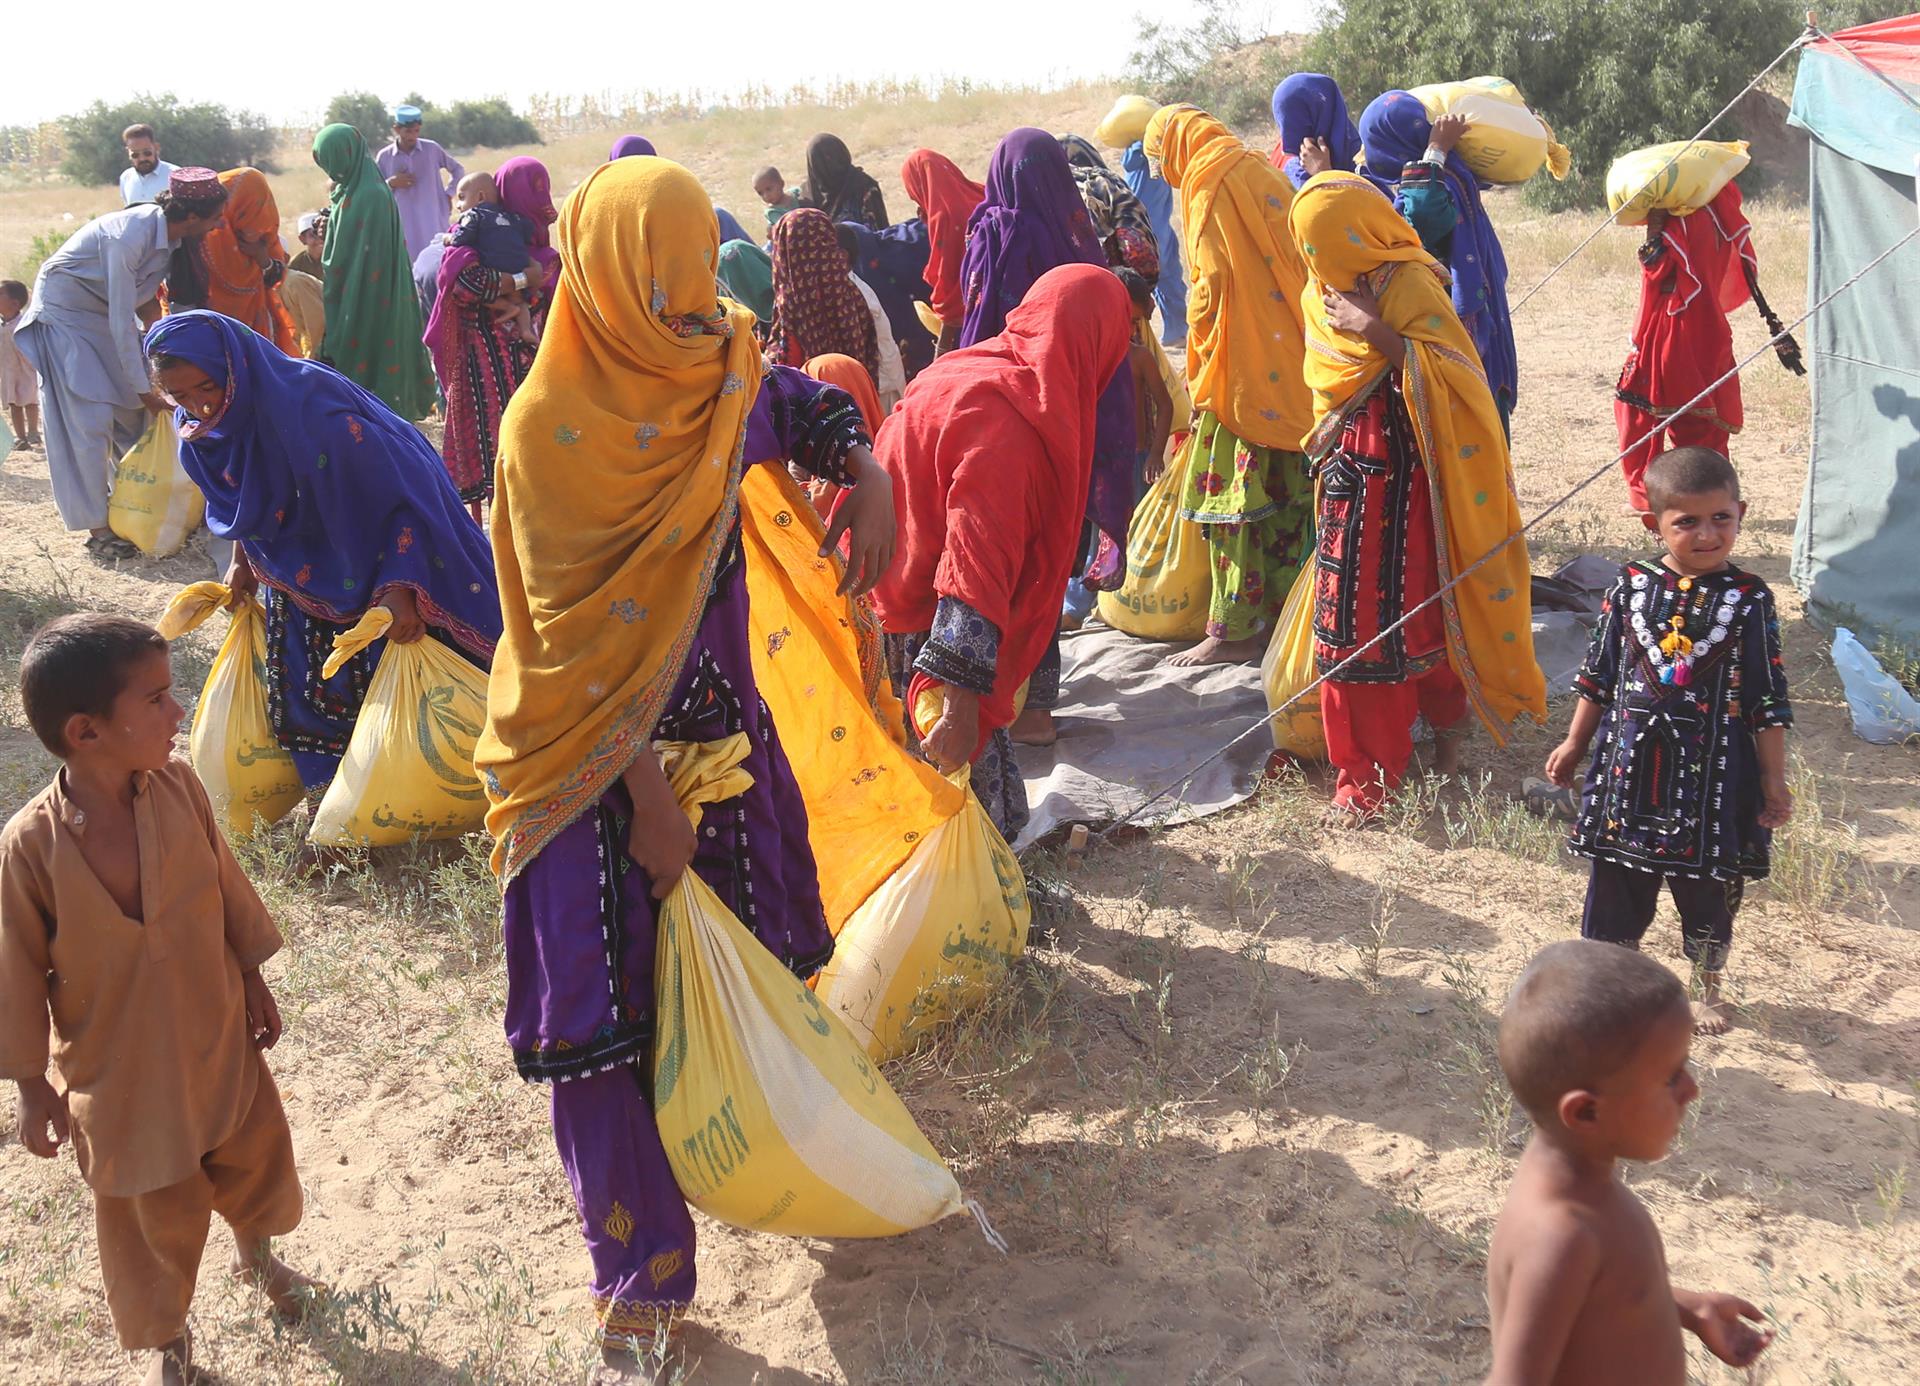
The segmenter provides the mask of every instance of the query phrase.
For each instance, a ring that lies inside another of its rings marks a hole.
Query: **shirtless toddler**
[[[1675,1289],[1669,1282],[1661,1235],[1645,1206],[1617,1177],[1616,1161],[1664,1159],[1698,1087],[1687,1065],[1694,1024],[1685,989],[1672,973],[1645,955],[1607,943],[1582,939],[1554,943],[1538,954],[1516,983],[1499,1023],[1499,1057],[1508,1082],[1535,1125],[1492,1240],[1487,1273],[1494,1349],[1489,1386],[1679,1386],[1688,1380],[1682,1327],[1695,1334],[1717,1358],[1739,1368],[1754,1362],[1773,1338],[1756,1306],[1731,1295]]]

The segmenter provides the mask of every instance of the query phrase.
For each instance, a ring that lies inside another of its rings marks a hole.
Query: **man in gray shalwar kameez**
[[[45,443],[54,502],[69,531],[89,530],[88,549],[103,556],[128,557],[133,550],[107,528],[109,480],[118,459],[142,436],[150,415],[165,410],[148,379],[140,344],[142,319],[155,317],[154,301],[177,244],[211,230],[223,217],[226,191],[209,169],[176,170],[159,201],[106,214],[85,225],[39,268],[30,303],[15,325],[15,343],[39,373]]]

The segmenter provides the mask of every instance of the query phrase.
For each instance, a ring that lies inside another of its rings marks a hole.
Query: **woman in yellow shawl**
[[[1203,526],[1213,559],[1213,583],[1205,640],[1168,663],[1188,665],[1247,661],[1262,654],[1266,633],[1311,546],[1314,502],[1299,445],[1312,420],[1304,378],[1300,297],[1308,275],[1287,224],[1293,188],[1263,157],[1249,150],[1217,119],[1194,106],[1163,107],[1149,122],[1143,144],[1177,194],[1189,284],[1186,362],[1195,418],[1185,455],[1175,463],[1187,469],[1181,514]]]
[[[709,197],[682,166],[649,156],[601,166],[567,200],[554,234],[562,268],[538,358],[503,417],[492,537],[505,625],[489,687],[489,720],[475,755],[489,794],[496,869],[503,875],[508,1038],[523,1077],[551,1083],[555,1139],[571,1180],[594,1269],[593,1294],[609,1361],[644,1352],[694,1296],[694,1228],[658,1137],[643,1074],[652,1034],[656,905],[689,864],[775,955],[804,978],[833,950],[800,788],[755,677],[739,514],[744,459],[791,459],[846,490],[821,557],[847,533],[850,553],[840,591],[868,589],[892,559],[892,485],[876,465],[856,406],[844,392],[784,368],[763,368],[750,310],[715,295],[718,232]],[[674,799],[653,744],[710,742],[745,736],[750,789],[704,809],[697,833]]]
[[[1446,274],[1385,197],[1358,174],[1329,171],[1308,180],[1292,204],[1291,228],[1311,276],[1300,301],[1307,328],[1306,381],[1312,392],[1314,423],[1306,443],[1318,477],[1318,545],[1312,618],[1327,748],[1337,774],[1335,806],[1361,819],[1374,812],[1407,771],[1416,712],[1436,730],[1438,771],[1453,769],[1468,713],[1476,713],[1497,738],[1520,712],[1544,717],[1544,684],[1531,644],[1528,559],[1501,420],[1474,347],[1452,306]],[[1375,638],[1411,612],[1405,625]]]

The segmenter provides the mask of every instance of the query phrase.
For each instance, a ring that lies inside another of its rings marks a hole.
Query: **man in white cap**
[[[418,106],[403,104],[395,107],[392,130],[395,139],[376,154],[375,162],[393,193],[400,215],[409,260],[416,259],[436,234],[446,231],[450,218],[452,189],[464,175],[465,170],[439,143],[421,136],[423,114]]]

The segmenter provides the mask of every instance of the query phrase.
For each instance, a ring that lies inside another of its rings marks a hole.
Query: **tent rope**
[[[1508,547],[1560,510],[1663,428],[1658,424],[1582,480],[1440,588],[1284,702],[1248,726],[1243,731],[1094,836],[1104,840],[1156,804],[1181,791],[1193,777],[1279,717],[1459,585]],[[1802,313],[1797,319],[1673,412],[1678,414],[1692,408],[1806,322],[1920,235],[1920,224],[1916,226]]]
[[[1633,195],[1637,198],[1724,118],[1785,59],[1813,40],[1819,31],[1810,23],[1807,29],[1761,70],[1743,89],[1649,176]],[[1525,305],[1616,221],[1610,210],[1586,237],[1509,309],[1509,316],[1517,314]]]

